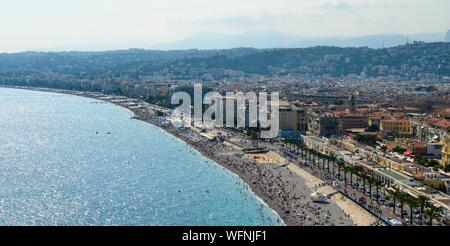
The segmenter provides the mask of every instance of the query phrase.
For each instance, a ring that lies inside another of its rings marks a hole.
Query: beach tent
[[[391,224],[393,226],[401,226],[403,225],[401,221],[397,219],[393,218],[395,219],[391,219],[388,221],[390,225]]]

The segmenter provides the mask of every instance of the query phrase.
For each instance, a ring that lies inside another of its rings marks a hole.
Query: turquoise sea
[[[280,218],[253,194],[242,180],[216,163],[204,157],[188,145],[154,126],[132,119],[132,113],[126,109],[92,99],[52,93],[0,88],[0,225],[122,225],[126,226],[147,225],[280,225]]]

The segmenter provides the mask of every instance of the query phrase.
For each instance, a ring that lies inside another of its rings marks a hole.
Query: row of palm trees
[[[353,188],[354,184],[354,178],[356,178],[356,185],[366,191],[366,186],[368,186],[370,198],[372,198],[372,188],[375,187],[376,191],[376,201],[379,202],[380,195],[379,194],[380,189],[385,185],[383,182],[373,177],[365,172],[363,167],[359,166],[347,165],[344,161],[340,160],[332,153],[325,154],[319,151],[309,148],[299,141],[285,140],[285,143],[290,151],[295,153],[304,159],[333,175],[340,177],[343,173],[345,186],[347,187],[348,183],[348,174],[350,177],[350,183]],[[431,204],[428,197],[421,195],[417,197],[413,196],[408,193],[401,191],[397,185],[393,185],[388,191],[394,202],[393,212],[395,213],[397,201],[400,202],[401,214],[401,218],[404,219],[404,205],[407,204],[410,209],[410,223],[413,223],[413,210],[416,208],[420,208],[420,220],[422,225],[424,214],[428,219],[431,226],[433,221],[438,216],[438,209]]]
[[[423,225],[424,215],[428,219],[428,223],[433,226],[433,221],[438,215],[438,209],[430,203],[430,198],[426,196],[422,195],[417,196],[417,197],[410,194],[402,191],[398,185],[393,185],[388,191],[393,200],[394,204],[393,211],[395,215],[396,205],[399,201],[401,211],[400,211],[402,220],[404,217],[404,204],[408,205],[410,209],[410,223],[413,224],[413,210],[416,208],[420,208],[420,221]]]
[[[372,188],[376,188],[376,198],[379,202],[379,194],[380,188],[385,184],[381,181],[367,174],[361,166],[346,165],[345,162],[337,158],[333,153],[329,153],[325,154],[319,151],[309,148],[305,145],[298,141],[288,140],[284,140],[288,148],[291,152],[295,152],[303,158],[308,161],[314,164],[317,164],[320,169],[325,170],[329,173],[340,177],[342,173],[344,177],[344,183],[347,188],[348,182],[347,178],[349,173],[351,187],[354,186],[354,178],[356,178],[358,186],[362,188],[366,191],[366,187],[368,186],[369,194],[372,199]]]

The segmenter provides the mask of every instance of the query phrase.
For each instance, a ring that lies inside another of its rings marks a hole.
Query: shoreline
[[[208,155],[204,150],[197,146],[191,143],[186,139],[182,136],[168,129],[156,124],[151,121],[143,119],[136,111],[119,103],[115,103],[110,101],[100,99],[88,93],[92,92],[82,92],[87,94],[80,95],[76,93],[81,91],[58,90],[60,89],[45,88],[25,87],[8,86],[0,86],[0,88],[19,89],[32,91],[54,93],[74,96],[78,96],[101,101],[109,103],[127,110],[133,114],[132,118],[151,125],[168,134],[178,140],[183,142],[192,148],[205,158],[206,158],[216,163],[227,171],[234,175],[238,178],[248,187],[250,191],[260,203],[273,211],[281,220],[280,226],[293,226],[285,222],[285,217],[281,215],[282,211],[275,203],[265,198],[263,193],[256,190],[250,185],[251,181],[238,170],[226,164],[221,163],[219,159],[212,155]]]
[[[257,191],[254,190],[250,184],[250,180],[239,172],[238,170],[233,168],[230,166],[221,163],[220,160],[212,155],[209,155],[199,147],[196,146],[190,143],[182,137],[166,129],[147,121],[141,119],[137,117],[133,111],[121,105],[114,104],[120,107],[124,108],[130,111],[134,116],[133,118],[135,119],[151,125],[162,131],[163,133],[167,134],[172,137],[177,141],[181,141],[187,145],[195,150],[195,152],[205,158],[215,163],[229,173],[237,178],[241,181],[248,187],[250,192],[254,195],[256,199],[266,207],[272,210],[272,212],[280,218],[282,222],[280,226],[289,226],[284,220],[280,214],[280,212],[275,209],[264,199],[259,195]]]
[[[133,119],[138,120],[151,125],[157,128],[173,137],[178,140],[183,142],[195,150],[199,154],[205,158],[212,161],[241,180],[249,189],[249,190],[255,197],[255,198],[265,206],[272,210],[281,220],[280,226],[294,226],[286,223],[286,219],[282,215],[283,211],[278,205],[271,200],[264,197],[264,193],[258,189],[255,189],[251,184],[252,181],[246,176],[242,174],[242,172],[235,168],[222,162],[220,159],[213,155],[208,154],[205,150],[198,146],[192,143],[181,135],[169,129],[156,124],[154,122],[147,120],[141,118],[136,112],[131,109],[119,104],[106,101],[120,107],[127,109],[133,113]],[[93,97],[86,97],[88,98],[100,100],[100,99]]]
[[[156,127],[193,148],[202,156],[216,163],[241,179],[248,188],[263,205],[271,209],[282,220],[280,221],[281,226],[335,225],[356,225],[359,224],[349,218],[342,218],[348,214],[343,211],[337,215],[330,214],[335,208],[330,209],[331,205],[338,207],[343,210],[338,204],[334,202],[328,207],[319,207],[306,200],[312,190],[306,186],[302,176],[295,176],[289,168],[285,169],[275,165],[262,165],[251,161],[242,156],[231,155],[224,157],[220,157],[217,151],[226,148],[225,144],[215,142],[211,143],[201,134],[189,128],[181,129],[172,128],[170,124],[165,125],[158,122],[156,115],[156,111],[152,112],[144,110],[139,107],[121,104],[118,100],[112,100],[119,97],[123,99],[127,97],[114,96],[101,93],[65,90],[48,88],[20,87],[16,86],[0,86],[4,88],[19,89],[62,94],[84,97],[110,103],[130,111],[134,115],[131,118],[150,124]],[[154,107],[158,106],[145,103],[138,99],[127,98],[126,100],[136,101],[136,105],[142,103],[150,105]],[[192,138],[200,138],[204,142],[195,142]],[[322,217],[326,211],[328,215],[323,223]],[[290,187],[284,187],[286,181]],[[295,202],[297,207],[290,205]],[[292,187],[290,191],[289,190],[292,182]],[[298,181],[293,179],[298,177]],[[301,215],[302,219],[297,218]],[[303,210],[307,210],[306,214]]]

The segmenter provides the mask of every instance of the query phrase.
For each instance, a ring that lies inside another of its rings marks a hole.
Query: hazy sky
[[[149,45],[179,40],[198,32],[239,33],[250,31],[270,30],[309,36],[362,35],[382,33],[406,33],[443,32],[450,28],[450,0],[11,0],[10,0],[0,0],[0,52],[9,52],[27,50],[68,49],[100,49],[151,46]]]

